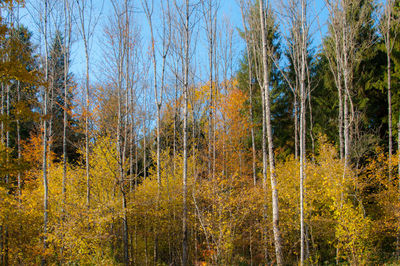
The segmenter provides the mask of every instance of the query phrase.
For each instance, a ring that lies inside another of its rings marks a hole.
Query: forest
[[[398,265],[400,260],[400,0],[342,0],[0,0],[0,265]],[[235,6],[235,14],[226,11],[226,5]]]

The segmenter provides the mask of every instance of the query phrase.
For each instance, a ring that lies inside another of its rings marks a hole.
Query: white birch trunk
[[[272,131],[271,122],[270,104],[269,91],[269,73],[267,57],[267,49],[268,45],[266,37],[266,28],[264,8],[264,1],[262,0],[260,2],[260,14],[261,28],[262,40],[263,62],[263,77],[264,87],[263,85],[264,94],[266,130],[268,143],[268,148],[269,166],[271,183],[272,197],[273,226],[276,260],[278,265],[283,265],[284,263],[282,251],[282,244],[280,232],[279,227],[279,214],[278,197],[277,184],[275,170],[275,159],[273,147]]]

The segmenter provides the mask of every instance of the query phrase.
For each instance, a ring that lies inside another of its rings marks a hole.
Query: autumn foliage
[[[88,98],[83,97],[83,90],[67,67],[69,58],[63,33],[57,31],[56,38],[50,40],[50,55],[45,58],[36,51],[31,39],[32,35],[25,27],[17,27],[1,16],[0,26],[0,265],[185,265],[183,244],[187,240],[189,265],[278,265],[274,235],[271,177],[276,175],[279,209],[279,227],[285,266],[301,264],[301,231],[300,214],[304,213],[305,265],[379,265],[400,263],[400,152],[388,154],[386,127],[386,95],[382,93],[386,78],[382,61],[382,41],[377,37],[376,46],[356,62],[349,92],[344,97],[349,104],[345,119],[339,112],[338,97],[332,74],[331,57],[322,51],[309,61],[306,102],[304,117],[304,158],[299,159],[299,124],[300,110],[297,92],[288,85],[296,75],[292,62],[283,71],[276,63],[270,62],[270,84],[264,85],[271,97],[271,145],[267,143],[264,101],[260,71],[261,44],[258,28],[248,29],[254,38],[254,51],[249,51],[240,63],[239,71],[228,76],[227,48],[215,57],[215,76],[208,81],[198,79],[196,71],[189,69],[190,84],[183,84],[179,67],[172,64],[165,53],[166,65],[176,72],[163,75],[162,88],[155,80],[153,86],[164,94],[162,104],[150,97],[150,78],[148,61],[138,68],[140,40],[120,41],[131,33],[120,25],[120,37],[111,26],[105,30],[110,46],[101,81],[95,85],[88,83]],[[268,37],[272,44],[270,52],[280,60],[279,34],[273,18],[268,18]],[[399,99],[399,48],[396,42],[393,49],[393,99]],[[0,0],[0,10],[12,14],[22,1]],[[342,136],[338,136],[338,128],[347,134],[348,153],[343,157]],[[187,133],[187,180],[184,180],[184,137]],[[170,48],[178,63],[182,63],[184,55],[177,52],[179,44],[175,43]],[[181,90],[188,89],[187,124],[183,122],[185,97]],[[149,49],[158,56],[160,42],[153,41]],[[304,209],[300,209],[300,191],[304,192]],[[275,145],[270,157],[262,150]],[[271,175],[269,161],[275,158],[275,168]],[[159,129],[155,117],[155,108],[160,111]],[[257,0],[246,15],[253,16]],[[184,192],[184,182],[188,182],[186,198]],[[51,62],[45,71],[46,59]],[[303,188],[299,176],[304,177]],[[125,45],[126,51],[117,50]],[[188,234],[182,233],[186,225]],[[393,129],[393,135],[400,133]]]

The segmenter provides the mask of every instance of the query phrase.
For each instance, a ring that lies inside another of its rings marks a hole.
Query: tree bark
[[[187,214],[188,210],[187,205],[187,158],[188,154],[187,149],[187,138],[188,130],[187,126],[188,98],[189,83],[188,79],[189,65],[189,6],[189,0],[186,0],[185,5],[184,39],[184,90],[183,95],[184,99],[183,114],[183,210],[182,223],[183,227],[182,230],[183,234],[182,249],[182,265],[184,266],[188,264],[188,229]]]
[[[43,238],[43,250],[45,255],[47,248],[47,234],[48,212],[48,190],[47,167],[47,127],[46,123],[47,115],[47,84],[44,88],[44,108],[43,115],[44,113],[43,122],[43,166],[42,164],[43,170],[43,174],[44,196],[44,217]],[[47,83],[48,80],[48,53],[47,30],[47,22],[48,6],[48,2],[49,1],[45,0],[44,21],[44,29],[45,51],[45,82]],[[42,265],[46,265],[46,258],[43,254],[42,261]]]
[[[385,44],[387,56],[387,86],[388,108],[388,133],[389,137],[388,144],[388,170],[389,182],[391,181],[391,177],[392,171],[391,172],[392,164],[392,141],[392,111],[391,88],[391,51],[392,49],[390,32],[391,28],[391,18],[392,4],[392,0],[387,0],[386,14],[387,18],[386,33],[384,37]]]
[[[263,86],[265,101],[266,133],[267,131],[268,149],[269,165],[270,173],[272,196],[273,227],[275,247],[276,260],[278,265],[283,265],[284,263],[282,251],[282,244],[280,231],[279,226],[279,214],[278,197],[277,184],[275,172],[275,159],[273,147],[272,131],[271,120],[270,105],[269,90],[269,71],[267,57],[267,49],[268,45],[266,37],[265,15],[263,6],[265,1],[261,0],[259,8],[260,14],[262,41],[263,63],[263,68],[264,86]]]
[[[304,242],[305,244],[304,210],[304,183],[306,175],[305,176],[306,158],[306,117],[305,119],[306,111],[306,107],[305,105],[307,96],[305,80],[307,59],[307,36],[308,32],[306,28],[306,7],[305,0],[301,0],[301,28],[298,33],[300,49],[301,54],[300,55],[300,105],[301,103],[300,110],[300,223],[301,233],[300,242],[301,240],[300,264],[303,265],[305,256],[305,249]]]
[[[252,157],[252,163],[253,183],[255,187],[257,181],[256,174],[256,151],[255,142],[254,127],[253,104],[253,88],[252,83],[253,85],[252,64],[251,55],[249,46],[250,44],[250,40],[248,34],[248,32],[245,20],[243,0],[241,0],[240,3],[242,19],[242,23],[243,25],[246,43],[246,48],[248,64],[249,86],[249,100],[250,104],[249,109],[251,125],[250,132],[251,130],[251,135]]]
[[[84,47],[85,61],[85,109],[85,155],[86,177],[86,201],[87,209],[90,210],[91,190],[90,177],[89,146],[90,139],[89,128],[89,121],[90,109],[89,111],[90,103],[90,88],[89,86],[90,82],[89,61],[89,42],[91,34],[91,25],[87,25],[87,23],[85,19],[87,15],[85,10],[88,8],[92,9],[93,8],[91,0],[87,2],[84,0],[77,0],[79,16],[79,20],[80,24],[79,27],[80,33],[83,40]]]

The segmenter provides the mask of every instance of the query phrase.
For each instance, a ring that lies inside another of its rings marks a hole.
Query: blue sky
[[[99,20],[96,28],[96,32],[92,40],[91,53],[91,71],[92,80],[96,81],[99,76],[98,66],[100,66],[104,57],[103,52],[104,27],[109,23],[109,18],[113,13],[112,6],[110,0],[94,0],[96,11],[99,15]],[[240,8],[238,4],[239,0],[220,0],[219,19],[228,18],[234,30],[233,49],[234,47],[234,59],[236,66],[242,54],[244,47],[244,43],[237,33],[236,28],[242,28],[242,24]],[[312,21],[312,30],[313,46],[318,48],[321,38],[321,34],[325,34],[326,28],[327,11],[324,7],[324,1],[316,0],[311,2],[309,13],[310,17],[319,17]],[[38,28],[35,22],[39,21],[39,16],[40,5],[43,5],[44,0],[35,0],[31,1],[27,0],[27,7],[32,9],[32,6],[38,10],[27,12],[25,8],[21,10],[22,23],[26,25],[34,34],[34,40],[37,44],[41,41],[39,37]],[[79,83],[84,75],[85,65],[85,61],[83,49],[83,44],[78,33],[76,33],[74,42],[71,53],[72,56],[71,69]],[[207,55],[205,34],[200,28],[197,37],[196,70],[200,73],[199,76],[207,76]],[[133,17],[135,22],[141,29],[143,49],[147,49],[149,37],[147,21],[143,13],[140,0],[134,0],[135,12]],[[285,22],[282,16],[276,11],[276,17],[282,31],[285,31]],[[279,10],[278,0],[272,0],[271,4],[275,6],[274,10]],[[155,12],[154,19],[155,28],[160,22],[156,20],[157,16]],[[50,20],[57,21],[57,15],[50,18]],[[156,12],[160,9],[155,8]]]

